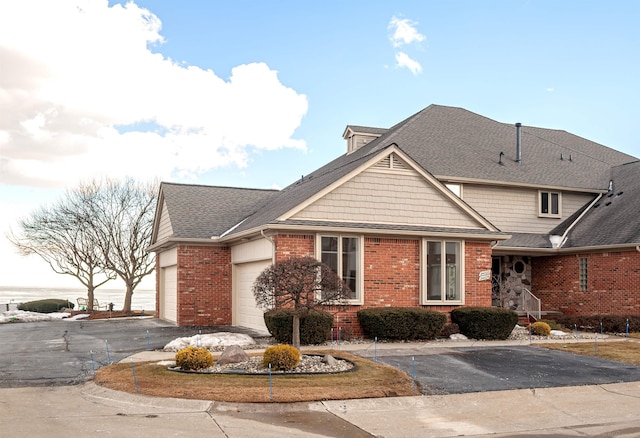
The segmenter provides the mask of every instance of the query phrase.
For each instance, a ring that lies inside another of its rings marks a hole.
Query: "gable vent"
[[[381,160],[373,166],[378,169],[381,169],[406,170],[410,170],[406,163],[401,160],[394,154],[390,154],[390,155]]]

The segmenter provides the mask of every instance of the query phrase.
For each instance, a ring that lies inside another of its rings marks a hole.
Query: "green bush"
[[[205,348],[201,348],[190,346],[177,352],[175,358],[176,366],[183,370],[198,370],[210,367],[213,365],[213,355]]]
[[[531,325],[531,330],[532,334],[540,336],[549,336],[551,331],[551,329],[550,325],[545,322],[541,321],[537,321],[532,324]]]
[[[567,328],[573,329],[577,326],[580,330],[596,332],[600,332],[600,325],[602,322],[602,331],[609,333],[625,333],[627,320],[629,321],[629,332],[640,332],[640,315],[594,315],[584,316],[580,315],[564,316],[557,317],[558,322]]]
[[[324,343],[330,336],[331,328],[333,324],[333,315],[319,310],[311,310],[300,318],[300,343],[304,345]],[[276,342],[283,344],[288,344],[292,343],[293,316],[294,309],[275,309],[265,312],[264,316],[265,324],[271,335],[275,338]]]
[[[57,299],[42,299],[44,300],[39,300],[23,303],[18,306],[18,310],[35,312],[40,313],[51,313],[58,312],[62,309],[68,308],[73,309],[74,303],[67,300]]]
[[[376,308],[364,309],[357,312],[357,317],[365,335],[370,339],[374,338],[392,340],[434,339],[438,333],[442,330],[446,321],[446,315],[435,311],[419,307],[386,307],[382,308]]]
[[[267,368],[270,363],[273,370],[290,370],[296,367],[300,361],[301,357],[300,352],[294,347],[290,345],[279,344],[279,345],[268,347],[265,351],[263,357],[262,365]]]
[[[462,307],[454,309],[451,313],[451,320],[459,326],[462,334],[472,339],[484,339],[488,340],[507,339],[513,330],[518,320],[517,313],[509,309],[494,307]]]
[[[460,333],[460,329],[458,325],[454,323],[446,323],[440,332],[439,335],[441,337],[449,338],[451,335]]]

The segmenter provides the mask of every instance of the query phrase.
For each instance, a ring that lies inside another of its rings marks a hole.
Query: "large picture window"
[[[355,302],[361,302],[362,298],[361,289],[362,274],[361,259],[362,259],[360,246],[361,238],[357,237],[335,236],[320,236],[320,260],[338,274],[350,289],[351,293],[349,300]]]
[[[423,302],[430,304],[457,304],[462,303],[462,243],[457,241],[425,240],[423,244]]]

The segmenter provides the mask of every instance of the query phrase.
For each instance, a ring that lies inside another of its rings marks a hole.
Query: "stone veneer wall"
[[[556,311],[569,315],[613,314],[624,315],[640,313],[640,253],[634,250],[624,251],[541,257],[534,259],[532,267],[533,293],[541,299],[543,310]],[[587,258],[588,273],[587,290],[580,290],[579,269],[579,258]]]

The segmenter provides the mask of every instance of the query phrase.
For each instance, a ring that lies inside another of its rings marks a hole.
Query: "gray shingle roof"
[[[635,160],[633,157],[563,131],[522,126],[522,164],[515,163],[515,129],[513,125],[501,123],[460,108],[432,105],[387,130],[383,135],[351,153],[339,157],[286,188],[268,204],[235,230],[242,231],[269,223],[360,165],[372,155],[394,143],[430,173],[440,177],[501,181],[511,183],[593,190],[606,190],[611,166]],[[506,153],[502,165],[498,164],[500,151]]]
[[[167,207],[173,230],[173,237],[180,238],[207,238],[220,235],[256,211],[279,192],[275,190],[266,190],[179,184],[162,182],[160,189]]]
[[[640,244],[640,160],[622,165],[613,167],[611,173],[611,179],[613,183],[613,188],[608,194],[603,196],[583,217],[568,234],[564,248],[609,245]],[[561,234],[562,229],[556,229],[554,233]],[[569,223],[568,219],[565,223]]]
[[[181,185],[164,183],[165,195],[176,237],[208,237],[221,234],[237,225],[232,234],[276,223],[277,218],[321,191],[337,180],[354,170],[383,149],[395,144],[427,171],[440,178],[482,180],[593,191],[606,191],[614,167],[617,184],[633,187],[628,196],[626,191],[624,197],[635,202],[626,204],[619,202],[612,208],[599,209],[610,213],[589,213],[591,217],[572,231],[570,245],[578,246],[583,243],[637,238],[639,231],[628,219],[640,202],[637,165],[624,163],[636,162],[637,158],[563,131],[521,126],[522,161],[519,165],[515,161],[516,128],[512,125],[498,122],[460,108],[432,105],[388,129],[352,126],[382,135],[348,155],[344,154],[280,191]],[[523,233],[500,245],[512,247],[550,248],[547,236]],[[594,234],[589,229],[610,222],[615,219],[627,221],[625,232]],[[498,163],[500,151],[504,153],[503,164]],[[562,224],[568,228],[568,220]]]
[[[432,105],[390,129],[386,134],[361,149],[373,149],[393,142],[431,173],[439,177],[467,178],[525,184],[595,190],[606,190],[608,184],[610,167],[638,159],[564,131],[521,126],[522,163],[516,164],[516,129],[514,125],[501,123],[460,108]],[[498,164],[500,152],[504,152],[503,165]]]

